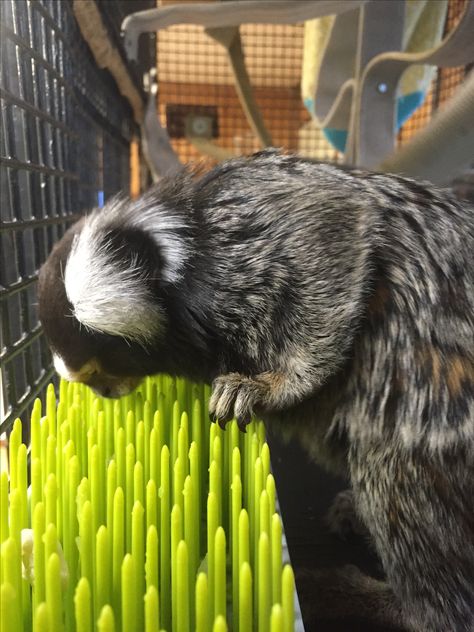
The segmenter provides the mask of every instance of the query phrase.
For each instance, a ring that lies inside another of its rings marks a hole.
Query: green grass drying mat
[[[225,632],[289,632],[294,630],[294,580],[291,567],[282,565],[282,524],[275,507],[276,495],[263,424],[254,420],[241,435],[234,420],[224,431],[207,420],[208,388],[163,376],[147,378],[136,392],[117,401],[98,398],[85,385],[61,383],[58,405],[52,385],[48,387],[45,411],[37,399],[31,418],[31,448],[23,444],[21,421],[16,419],[10,438],[10,479],[2,473],[0,489],[1,587],[1,632],[160,632]]]

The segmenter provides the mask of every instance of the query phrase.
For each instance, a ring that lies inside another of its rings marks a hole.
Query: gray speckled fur
[[[329,335],[331,349],[324,361],[332,375],[313,395],[280,414],[267,412],[268,423],[280,423],[285,434],[296,434],[315,459],[331,469],[348,468],[359,514],[371,533],[389,581],[403,608],[406,626],[415,631],[474,630],[474,213],[443,192],[395,177],[354,172],[345,175],[334,167],[320,167],[313,195],[318,197],[316,214],[327,213],[329,223],[316,226],[317,240],[324,242],[324,251],[304,247],[309,260],[308,279],[323,277],[323,301],[313,292],[306,309],[314,333],[322,331],[311,304],[316,301],[326,326],[334,326]],[[302,348],[319,357],[317,348],[311,347],[311,332],[299,327]],[[303,368],[307,384],[317,384],[319,369],[317,360],[309,371]],[[300,314],[291,309],[290,320],[300,322]],[[308,233],[315,239],[309,222],[305,222]],[[339,302],[350,308],[346,313]],[[303,204],[312,198],[304,195]]]
[[[265,384],[251,403],[272,424],[280,423],[284,432],[297,434],[315,459],[332,468],[348,468],[359,513],[372,535],[389,581],[403,608],[407,628],[419,631],[473,630],[474,621],[474,214],[446,193],[396,177],[297,163],[293,178],[274,169],[275,156],[259,159],[268,163],[259,203],[250,209],[252,224],[267,226],[271,242],[242,247],[242,260],[235,263],[236,275],[248,268],[254,274],[276,257],[272,282],[275,286],[289,274],[298,294],[277,326],[271,308],[272,286],[254,297],[243,288],[247,301],[236,306],[237,311],[246,307],[252,320],[258,311],[258,328],[249,323],[241,330],[247,353],[283,378],[263,375],[253,380]],[[245,380],[234,376],[218,378],[214,408],[225,418],[230,401],[223,395],[227,386],[236,416],[244,415],[237,391],[250,392]],[[225,205],[230,191],[225,189],[219,204]],[[244,176],[241,187],[256,185],[251,175],[247,184]],[[284,216],[275,223],[276,207]]]

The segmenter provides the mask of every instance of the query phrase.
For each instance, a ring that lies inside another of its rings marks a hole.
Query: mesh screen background
[[[302,24],[290,25],[243,25],[240,32],[248,70],[256,100],[274,145],[306,156],[340,163],[343,157],[326,140],[302,104],[300,90],[304,28]],[[159,83],[159,112],[163,124],[167,123],[166,112],[170,105],[212,106],[217,108],[219,135],[213,142],[236,153],[250,153],[260,148],[245,118],[232,82],[232,77],[224,49],[205,33],[201,26],[177,25],[162,31],[157,36],[157,63]],[[403,126],[398,135],[398,144],[404,144],[428,122],[436,109],[447,102],[464,78],[466,70],[462,68],[437,69],[431,89],[423,106],[419,108]],[[203,156],[184,138],[172,138],[172,144],[182,161],[202,160]],[[462,13],[466,0],[449,0],[445,29],[445,34],[454,27]],[[157,3],[161,6],[172,4],[177,0],[162,0]],[[210,166],[213,160],[207,159]]]
[[[120,189],[128,189],[129,173],[129,143],[131,131],[131,110],[119,94],[110,75],[97,67],[78,29],[70,1],[40,0],[1,0],[0,5],[1,43],[0,96],[1,100],[0,191],[1,199],[0,258],[1,360],[2,431],[8,428],[16,416],[28,412],[33,400],[52,378],[51,356],[41,332],[36,305],[36,288],[37,272],[53,245],[80,213],[93,207]]]
[[[399,144],[402,145],[406,143],[431,120],[431,118],[438,108],[442,108],[447,103],[458,87],[463,81],[467,71],[466,67],[454,67],[452,68],[438,68],[430,90],[423,105],[407,120],[399,132],[398,139]],[[444,31],[445,35],[451,31],[457,24],[463,12],[467,0],[449,0],[445,26]]]

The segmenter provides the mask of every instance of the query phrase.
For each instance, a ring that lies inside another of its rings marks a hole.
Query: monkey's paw
[[[298,572],[296,579],[298,594],[305,620],[305,630],[335,630],[381,630],[393,632],[409,632],[403,624],[403,618],[400,604],[388,584],[363,574],[356,566],[348,565],[341,568],[327,568]]]
[[[219,377],[214,380],[212,393],[209,405],[209,412],[211,420],[219,423],[220,427],[224,429],[227,422],[236,417],[236,419],[240,430],[244,432],[246,427],[250,422],[256,406],[263,403],[268,389],[267,385],[264,381],[257,378],[252,378],[236,373],[230,373]]]
[[[368,532],[366,528],[359,518],[356,512],[352,490],[348,489],[338,493],[334,499],[325,517],[325,521],[330,531],[345,540],[354,535],[364,535]]]

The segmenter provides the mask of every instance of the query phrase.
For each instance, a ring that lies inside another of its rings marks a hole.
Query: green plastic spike
[[[209,628],[209,606],[208,583],[208,579],[205,573],[202,572],[198,574],[196,582],[195,594],[196,612],[196,632],[208,632]]]
[[[97,632],[115,632],[115,624],[113,611],[110,605],[105,605],[102,609],[99,617],[97,623]]]

